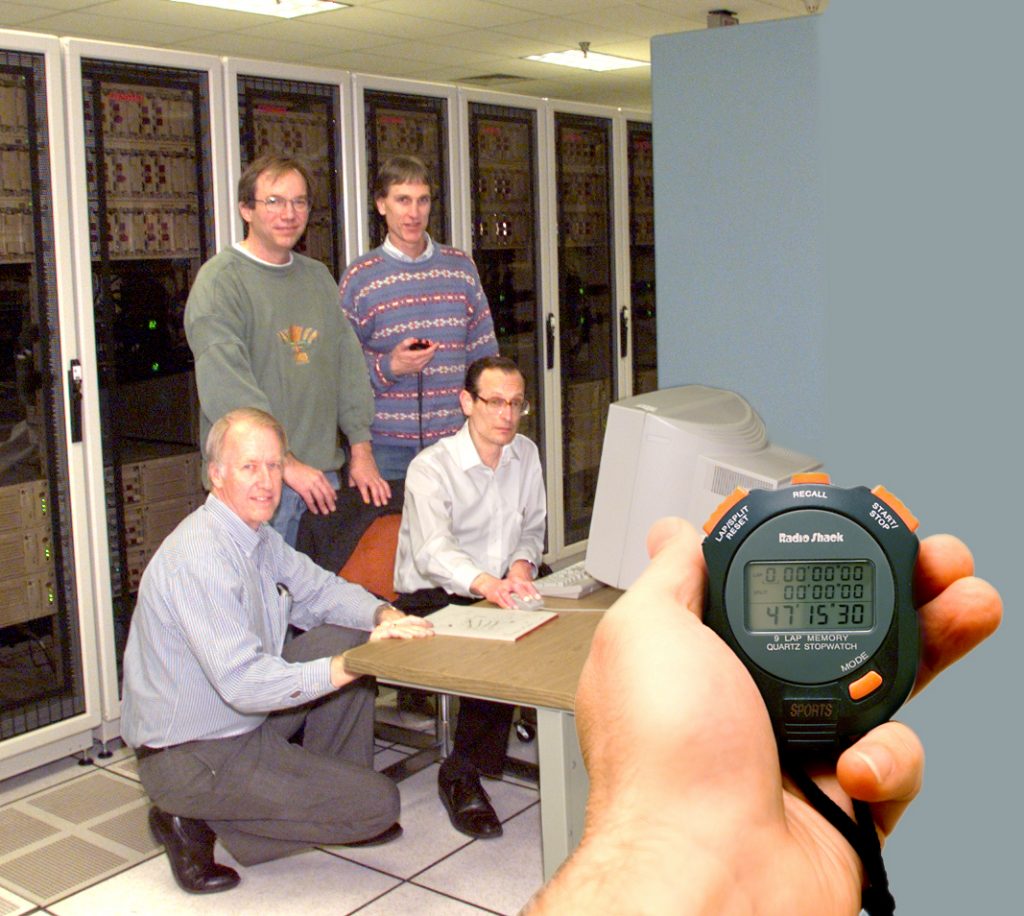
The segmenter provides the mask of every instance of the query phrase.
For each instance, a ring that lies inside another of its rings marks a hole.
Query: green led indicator
[[[152,331],[157,329],[157,321],[154,319],[150,319],[148,323],[148,329]]]
[[[159,372],[160,368],[160,364],[158,362],[154,362],[151,366],[151,370],[154,374],[155,373]]]

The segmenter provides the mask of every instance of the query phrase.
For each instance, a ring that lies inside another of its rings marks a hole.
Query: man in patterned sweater
[[[472,259],[461,250],[434,242],[427,233],[432,191],[427,166],[412,156],[395,156],[385,162],[378,173],[373,191],[376,205],[388,228],[384,244],[349,264],[340,284],[341,307],[353,326],[365,355],[374,392],[375,414],[371,429],[374,458],[384,480],[403,480],[409,463],[420,449],[457,432],[463,423],[459,394],[468,364],[482,356],[497,355],[498,349],[487,299]]]

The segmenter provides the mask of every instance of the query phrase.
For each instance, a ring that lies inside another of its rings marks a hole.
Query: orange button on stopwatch
[[[919,521],[902,501],[882,485],[878,485],[871,490],[872,494],[886,503],[904,522],[912,533],[919,527]]]
[[[823,472],[807,472],[793,475],[791,482],[793,486],[816,484],[828,485],[831,483],[830,474]]]
[[[741,487],[737,487],[713,512],[702,528],[709,536],[727,512],[740,501],[749,495],[749,491]]]
[[[850,684],[848,689],[851,699],[855,701],[861,700],[875,691],[882,685],[883,681],[881,674],[876,671],[869,671],[860,678]]]

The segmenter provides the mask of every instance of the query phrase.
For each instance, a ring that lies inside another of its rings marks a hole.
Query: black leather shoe
[[[369,847],[383,845],[402,836],[403,830],[400,823],[396,822],[380,833],[367,839],[340,844],[349,847]]]
[[[215,834],[204,821],[169,814],[154,806],[149,811],[149,824],[154,837],[165,847],[173,876],[180,888],[189,893],[213,893],[228,890],[238,885],[240,878],[234,869],[214,863],[213,856]]]
[[[449,815],[452,825],[459,831],[474,838],[485,839],[501,836],[503,828],[477,775],[461,773],[450,775],[442,768],[439,773],[438,784],[439,795]]]

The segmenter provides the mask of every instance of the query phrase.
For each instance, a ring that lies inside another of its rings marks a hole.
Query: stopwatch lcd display
[[[748,562],[745,567],[744,616],[745,625],[749,632],[830,631],[869,630],[875,625],[874,591],[874,566],[867,560],[845,560]]]

